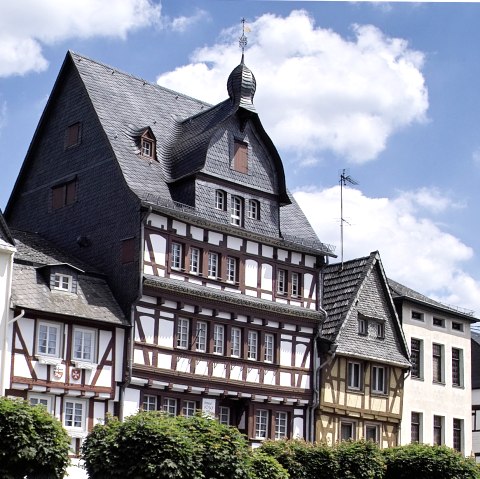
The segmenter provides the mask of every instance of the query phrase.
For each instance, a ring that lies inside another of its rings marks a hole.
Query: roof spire
[[[239,38],[239,46],[242,52],[242,56],[241,63],[242,65],[244,62],[244,55],[245,49],[247,45],[247,38],[245,34],[245,22],[246,22],[245,18],[241,18],[242,28],[242,34]]]

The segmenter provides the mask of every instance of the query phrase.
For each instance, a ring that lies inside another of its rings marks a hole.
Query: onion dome
[[[256,111],[253,103],[253,99],[256,88],[256,81],[254,76],[250,69],[244,64],[244,56],[242,53],[241,63],[230,73],[227,83],[227,90],[232,103],[246,109],[256,113]]]

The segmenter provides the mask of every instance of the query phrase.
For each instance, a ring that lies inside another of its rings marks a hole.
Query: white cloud
[[[107,1],[89,0],[41,0],[18,0],[14,2],[0,2],[0,77],[18,74],[22,75],[31,71],[41,71],[47,69],[48,63],[42,54],[42,44],[51,44],[71,38],[89,38],[95,36],[125,38],[129,32],[159,22],[161,11],[161,5],[150,0],[111,0]]]
[[[344,225],[344,260],[367,255],[372,251],[379,250],[388,276],[411,288],[447,304],[452,304],[469,309],[480,311],[480,282],[464,271],[462,267],[474,254],[472,249],[450,233],[446,232],[424,214],[433,210],[436,213],[446,210],[450,201],[446,196],[442,198],[437,190],[424,188],[418,191],[402,192],[393,198],[368,198],[359,189],[345,188],[343,192],[344,204],[344,216],[348,223]],[[326,189],[305,188],[295,193],[295,198],[304,211],[321,240],[326,243],[337,245],[338,262],[340,258],[340,195],[339,186]]]
[[[6,101],[2,101],[4,102],[0,103],[0,131],[6,125],[7,119],[7,103]]]
[[[163,23],[165,27],[180,33],[184,32],[188,29],[193,25],[200,22],[205,20],[208,16],[207,12],[203,10],[197,10],[194,14],[188,17],[186,16],[182,16],[171,19],[165,19]]]
[[[249,23],[249,47],[246,52],[246,63],[252,70],[257,80],[257,93],[254,101],[261,118],[275,144],[289,154],[309,158],[324,151],[330,151],[353,162],[360,163],[374,159],[383,151],[390,135],[412,123],[425,121],[428,104],[428,95],[421,70],[424,59],[423,54],[410,48],[405,40],[387,37],[376,27],[369,25],[352,25],[353,38],[347,39],[330,30],[317,27],[306,11],[293,11],[287,18],[266,14]],[[229,74],[240,59],[238,43],[239,30],[237,26],[223,32],[218,44],[196,50],[191,57],[191,63],[159,76],[157,83],[216,104],[227,97],[227,92],[218,85],[225,85]]]

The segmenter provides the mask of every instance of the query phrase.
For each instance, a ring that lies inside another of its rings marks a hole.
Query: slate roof
[[[292,199],[286,188],[281,160],[271,140],[265,132],[253,107],[249,107],[244,91],[237,99],[228,99],[215,106],[148,82],[77,54],[69,51],[63,68],[67,68],[71,61],[81,77],[100,122],[109,141],[128,186],[144,204],[166,206],[174,210],[184,208],[174,202],[168,184],[199,171],[202,167],[202,153],[208,145],[214,129],[223,121],[242,109],[242,114],[249,115],[271,153],[279,173],[279,201],[287,205]],[[320,242],[313,229],[296,202],[280,208],[281,233],[301,243],[306,240],[319,253],[333,255],[333,248]],[[138,148],[131,132],[140,131],[149,125],[157,140],[157,161],[138,161]],[[196,215],[210,221],[203,210],[195,210]],[[238,72],[243,76],[246,70],[243,66]],[[237,73],[232,80],[235,89]]]
[[[324,339],[337,343],[337,354],[345,354],[382,361],[409,368],[409,355],[404,335],[390,295],[386,279],[378,252],[372,252],[369,256],[358,258],[341,263],[326,265],[323,274],[323,302],[322,307],[327,311],[327,318],[322,326],[321,335]],[[358,334],[357,313],[390,325],[390,328],[385,327],[385,337],[381,340]],[[355,322],[348,320],[354,317]],[[379,272],[376,277],[373,272]]]
[[[77,259],[60,251],[39,235],[13,230],[17,252],[14,259],[12,290],[12,303],[14,307],[54,314],[104,322],[120,325],[128,325],[124,315],[114,298],[105,279],[101,276],[85,272],[94,270]],[[65,265],[73,267],[77,274],[78,281],[76,294],[51,290],[48,283],[48,276],[42,272],[46,266]]]
[[[6,246],[10,247],[14,246],[14,240],[8,227],[3,216],[2,212],[0,210],[0,246]]]
[[[430,298],[389,278],[388,282],[393,299],[400,298],[407,299],[420,304],[424,306],[431,307],[438,309],[448,314],[474,322],[479,321],[473,316],[475,312],[465,309],[459,308],[441,303]]]

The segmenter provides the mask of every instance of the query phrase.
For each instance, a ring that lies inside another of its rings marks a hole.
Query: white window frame
[[[257,360],[258,358],[258,332],[256,331],[250,330],[248,331],[247,340],[247,358],[253,360]]]
[[[71,275],[64,274],[60,273],[54,273],[53,289],[66,292],[71,292],[72,290],[72,285],[73,279]]]
[[[339,430],[339,438],[341,441],[345,441],[350,439],[355,440],[356,436],[356,423],[352,421],[342,421],[344,420],[340,421]],[[349,428],[350,432],[349,436],[348,438],[344,438],[342,432],[343,434],[343,428]]]
[[[242,226],[242,198],[238,196],[232,195],[230,205],[230,224],[237,226]]]
[[[73,329],[72,360],[78,361],[94,363],[96,356],[96,331],[92,329],[86,328],[74,327]],[[91,335],[91,346],[90,357],[87,357],[85,347],[85,339],[86,335]],[[77,347],[77,335],[81,333],[81,349],[80,354],[78,354]]]
[[[237,327],[232,327],[231,330],[231,348],[230,354],[232,357],[236,357],[240,358],[241,356],[241,344],[242,338],[241,329]]]
[[[60,353],[62,341],[62,327],[59,323],[55,323],[44,321],[39,321],[38,326],[36,345],[36,353],[41,356],[55,357],[56,358],[60,357]],[[51,340],[50,335],[50,330],[56,330],[55,345],[54,351],[50,353],[50,346],[49,344]],[[46,344],[43,346],[40,345],[40,336],[42,327],[46,327],[47,331]],[[41,351],[44,346],[45,350]]]
[[[177,323],[177,348],[182,349],[188,349],[189,340],[189,336],[190,322],[187,318],[178,318]]]
[[[230,283],[236,283],[237,277],[237,258],[231,256],[227,256],[226,261],[226,281]]]
[[[149,395],[145,394],[143,397],[142,408],[145,411],[156,411],[157,409],[157,405],[158,397],[155,395]]]
[[[268,439],[268,429],[269,411],[265,409],[257,409],[255,415],[255,439]]]
[[[209,252],[208,255],[208,277],[211,278],[216,279],[218,278],[219,270],[219,254],[216,252]]]
[[[371,383],[372,393],[377,394],[386,394],[387,390],[387,368],[384,366],[376,365],[372,365],[371,378]]]
[[[186,417],[192,417],[195,415],[197,408],[196,401],[187,400],[183,401],[182,408],[182,415]]]
[[[153,158],[153,143],[155,143],[151,140],[146,138],[142,138],[141,141],[141,148],[142,156],[148,157],[149,158]]]
[[[286,294],[287,290],[287,271],[284,269],[278,268],[277,271],[277,280],[276,289],[278,294]]]
[[[196,351],[203,352],[207,352],[207,323],[203,321],[197,321],[196,324],[196,336],[195,347]]]
[[[260,217],[259,212],[260,214],[260,204],[258,200],[252,200],[251,198],[248,202],[248,210],[247,214],[249,219],[258,220]]]
[[[274,355],[275,351],[274,346],[275,348],[274,334],[270,333],[265,333],[264,338],[264,361],[266,362],[273,363],[274,361]]]
[[[87,403],[86,401],[68,397],[65,397],[63,407],[63,424],[66,429],[72,431],[79,431],[86,432]],[[71,409],[72,417],[67,420],[67,409],[69,404],[73,405],[73,409]],[[78,407],[80,408],[81,416],[80,421],[80,425],[76,425],[77,421]]]
[[[48,412],[52,414],[53,413],[52,400],[52,396],[45,395],[41,394],[28,394],[28,400],[29,404],[33,406],[40,405],[44,407]]]
[[[213,339],[213,353],[216,354],[223,355],[224,353],[225,337],[225,329],[224,325],[220,324],[214,324]]]
[[[348,389],[353,390],[359,391],[363,388],[362,374],[363,368],[362,363],[353,361],[349,361],[347,364],[347,385]]]
[[[176,416],[177,414],[177,400],[174,398],[165,397],[167,398],[163,398],[162,405],[162,410],[166,413],[172,416]]]
[[[201,256],[200,253],[200,249],[195,247],[191,247],[190,249],[190,253],[189,257],[190,261],[190,270],[189,270],[191,274],[199,274],[200,272],[201,261],[200,260]]]
[[[291,272],[291,295],[292,297],[296,297],[300,296],[300,291],[301,293],[300,286],[300,273],[296,272]]]
[[[183,252],[183,245],[180,243],[176,242],[172,242],[171,245],[171,268],[177,270],[181,270],[182,268]]]
[[[225,209],[225,203],[226,195],[224,191],[222,190],[216,190],[215,193],[215,208],[219,210],[224,211]]]
[[[275,439],[278,440],[283,439],[288,437],[288,413],[284,411],[275,411]]]
[[[224,406],[220,406],[219,409],[219,414],[218,419],[220,423],[226,425],[230,425],[230,418],[231,412],[229,407]]]

